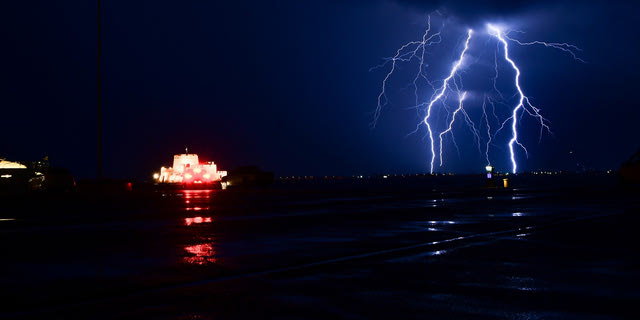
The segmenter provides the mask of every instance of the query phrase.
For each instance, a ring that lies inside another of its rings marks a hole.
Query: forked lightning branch
[[[484,154],[487,164],[491,166],[490,157],[490,147],[495,141],[496,135],[506,128],[510,129],[510,137],[506,143],[512,173],[518,173],[518,149],[528,156],[528,152],[520,137],[520,120],[526,115],[536,120],[540,127],[540,138],[545,130],[550,132],[548,122],[531,102],[521,84],[521,70],[509,52],[510,44],[522,46],[539,45],[560,50],[570,54],[576,61],[585,62],[577,56],[581,49],[571,44],[539,41],[524,42],[510,36],[510,32],[495,24],[487,24],[485,30],[476,31],[468,29],[462,46],[454,61],[447,61],[453,64],[447,75],[439,80],[434,80],[429,76],[426,58],[431,46],[442,44],[442,31],[433,32],[429,15],[426,30],[420,40],[408,42],[401,46],[393,57],[386,58],[384,63],[376,68],[390,66],[382,84],[374,117],[374,127],[381,115],[383,107],[388,104],[388,83],[401,64],[417,61],[418,65],[412,84],[414,88],[415,100],[415,107],[422,111],[423,116],[415,131],[422,127],[426,128],[430,154],[429,171],[434,174],[436,162],[441,167],[443,163],[444,136],[449,135],[452,143],[457,147],[454,136],[454,123],[463,120],[473,134],[479,149],[482,153],[481,141],[485,139]],[[486,131],[480,130],[464,108],[474,107],[467,102],[464,106],[463,101],[467,95],[463,85],[464,75],[463,68],[469,68],[474,62],[468,56],[468,51],[474,44],[476,34],[487,35],[496,42],[495,50],[491,55],[493,59],[495,73],[489,78],[493,80],[493,87],[501,101],[496,101],[485,94],[482,103],[476,107],[482,108],[482,121],[486,127]],[[496,82],[499,72],[498,59],[503,59],[513,73],[512,88],[515,92],[515,101],[504,100],[505,94],[498,89]],[[422,78],[432,92],[428,99],[421,98],[418,92],[418,82]],[[500,119],[495,111],[497,102],[509,108],[509,116]],[[439,129],[434,120],[439,113],[446,113],[446,125]],[[457,99],[457,108],[448,108],[447,101],[452,93]],[[489,120],[489,114],[493,115],[498,125],[493,129]],[[487,111],[490,106],[492,111]]]

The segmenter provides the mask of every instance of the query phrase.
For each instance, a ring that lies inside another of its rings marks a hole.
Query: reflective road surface
[[[249,318],[318,319],[608,319],[637,318],[631,311],[640,299],[639,231],[640,195],[639,190],[621,190],[613,177],[550,177],[542,179],[515,178],[510,189],[486,189],[481,178],[411,179],[364,181],[279,183],[266,190],[145,190],[116,194],[37,195],[5,197],[0,215],[0,248],[2,253],[0,318],[155,319],[245,319]]]

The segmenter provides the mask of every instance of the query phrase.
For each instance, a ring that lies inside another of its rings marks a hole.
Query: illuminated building
[[[7,161],[4,159],[0,159],[0,169],[24,169],[28,168],[24,165],[20,163],[16,162]]]
[[[168,168],[162,167],[159,173],[155,173],[153,176],[154,180],[161,183],[168,183],[203,184],[217,182],[227,175],[226,171],[217,171],[217,165],[213,162],[200,163],[197,154],[187,154],[182,154],[174,155],[173,166]]]

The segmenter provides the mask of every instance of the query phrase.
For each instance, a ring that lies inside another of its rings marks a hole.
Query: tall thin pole
[[[102,134],[101,111],[101,1],[97,0],[97,180],[102,179]]]

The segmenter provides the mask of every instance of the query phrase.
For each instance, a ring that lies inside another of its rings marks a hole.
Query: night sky
[[[492,1],[485,5],[474,1],[448,2],[410,1],[230,1],[222,4],[214,1],[103,1],[103,150],[105,177],[148,179],[161,165],[170,166],[173,154],[184,152],[185,146],[205,160],[214,160],[222,170],[253,163],[278,175],[345,175],[383,173],[428,173],[430,156],[424,130],[410,136],[420,118],[406,101],[412,92],[398,79],[393,87],[394,97],[385,108],[375,128],[371,126],[381,84],[388,69],[368,70],[394,54],[403,43],[421,38],[428,14],[436,10],[443,14],[449,36],[438,54],[444,66],[449,66],[459,54],[459,44],[466,28],[483,29],[486,22],[501,22],[527,33],[517,34],[520,39],[573,43],[583,49],[581,56],[587,63],[576,62],[564,53],[543,47],[513,47],[512,56],[522,68],[522,85],[550,123],[553,135],[545,134],[539,144],[537,127],[523,127],[529,158],[520,153],[520,171],[544,170],[615,169],[640,147],[638,85],[640,27],[635,26],[640,5],[611,1],[597,3]],[[0,54],[0,155],[10,160],[35,160],[49,154],[52,165],[68,167],[78,178],[95,177],[96,147],[96,5],[94,1],[13,1],[0,4],[0,31],[2,43]],[[483,172],[485,162],[470,138],[459,135],[460,154],[448,149],[446,165],[436,170],[462,173]],[[504,143],[493,148],[492,156],[499,171],[509,171]],[[434,79],[445,76],[434,65]]]

